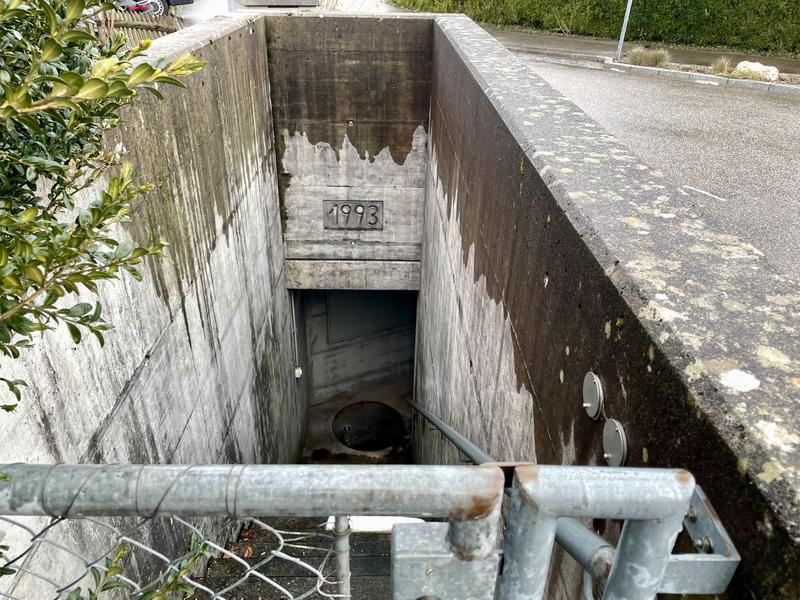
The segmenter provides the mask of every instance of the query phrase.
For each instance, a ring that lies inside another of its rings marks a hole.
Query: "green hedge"
[[[792,54],[800,54],[800,0],[634,0],[627,39],[649,40],[706,46],[722,45],[749,50],[758,50]],[[420,11],[445,12],[464,12],[477,21],[502,25],[518,25],[542,29],[613,38],[618,37],[627,0],[394,0],[400,5]]]

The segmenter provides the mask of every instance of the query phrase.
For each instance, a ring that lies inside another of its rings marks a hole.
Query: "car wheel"
[[[170,10],[170,6],[167,0],[150,0],[150,10],[147,11],[147,13],[155,16],[161,16],[168,15]]]

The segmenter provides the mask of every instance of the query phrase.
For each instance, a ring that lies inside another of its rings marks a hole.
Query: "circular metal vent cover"
[[[402,445],[405,437],[405,426],[402,416],[394,409],[384,403],[367,401],[350,404],[339,411],[333,419],[333,432],[338,441],[349,448],[359,451],[379,451]]]

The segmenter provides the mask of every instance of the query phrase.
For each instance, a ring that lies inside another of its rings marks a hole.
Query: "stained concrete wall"
[[[91,339],[76,347],[65,330],[47,335],[19,361],[2,361],[2,375],[21,377],[30,382],[16,413],[0,417],[0,462],[243,463],[292,462],[300,452],[307,400],[303,387],[293,377],[290,303],[285,280],[270,105],[264,20],[220,19],[155,41],[150,56],[175,56],[188,51],[209,63],[203,71],[186,79],[189,90],[164,89],[164,103],[145,95],[124,110],[121,126],[108,141],[111,147],[122,142],[138,176],[157,185],[154,191],[136,203],[132,225],[119,235],[141,241],[150,229],[169,243],[165,257],[146,262],[141,285],[128,279],[100,286],[105,316],[115,326],[102,349]],[[164,531],[155,539],[164,544]]]
[[[629,437],[629,465],[684,467],[692,471],[711,499],[744,557],[731,597],[800,598],[800,470],[800,414],[796,409],[800,352],[797,284],[774,271],[757,249],[705,222],[688,199],[534,74],[467,18],[450,16],[435,19],[432,90],[423,259],[420,291],[415,393],[418,401],[500,460],[534,460],[540,463],[602,464],[602,421],[591,421],[582,409],[581,384],[587,370],[600,374],[606,394],[605,415],[622,421]],[[415,427],[415,449],[420,462],[454,462],[453,446],[425,427]],[[547,597],[579,598],[563,562]],[[606,532],[613,541],[616,528],[608,523]]]
[[[269,17],[269,56],[287,267],[289,287],[328,289],[417,289],[419,278],[430,84],[431,19],[418,17],[381,19],[328,15]],[[326,230],[323,226],[324,201],[383,203],[383,230]]]
[[[381,382],[402,377],[410,381],[413,367],[416,307],[414,292],[341,291],[337,292],[311,291],[304,294],[303,310],[311,405],[324,402],[338,395],[352,394]]]

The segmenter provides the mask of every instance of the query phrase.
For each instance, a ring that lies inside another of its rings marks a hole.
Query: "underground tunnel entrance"
[[[379,462],[410,463],[410,409],[408,402],[412,396],[417,293],[406,291],[343,290],[305,290],[297,292],[295,299],[299,356],[310,407],[303,457],[306,462]]]

